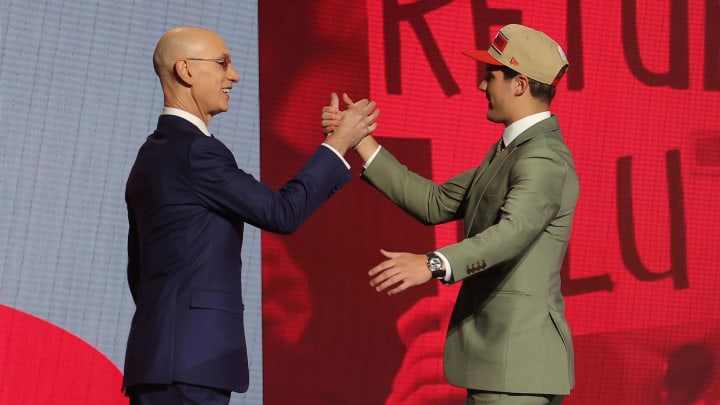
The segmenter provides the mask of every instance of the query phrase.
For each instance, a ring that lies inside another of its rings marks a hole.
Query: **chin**
[[[504,121],[500,119],[499,119],[489,112],[488,112],[486,116],[488,120],[489,121],[495,123],[503,123]]]
[[[214,116],[220,113],[228,111],[228,107],[226,105],[225,107],[221,107],[217,109],[210,114],[212,116]]]

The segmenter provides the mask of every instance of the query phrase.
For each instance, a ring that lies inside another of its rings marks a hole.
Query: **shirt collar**
[[[504,144],[507,146],[526,130],[537,123],[551,117],[551,113],[547,110],[542,112],[536,113],[525,117],[517,121],[506,127],[502,135]]]
[[[177,116],[186,120],[193,124],[204,134],[209,137],[211,136],[206,124],[198,117],[186,111],[179,109],[171,107],[164,107],[161,115],[170,115]]]

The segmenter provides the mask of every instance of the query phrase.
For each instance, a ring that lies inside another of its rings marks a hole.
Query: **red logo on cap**
[[[509,62],[511,64],[515,66],[519,66],[519,62],[513,57],[512,57]]]
[[[507,44],[508,40],[508,38],[500,31],[499,31],[493,40],[492,46],[495,48],[498,53],[502,54]]]

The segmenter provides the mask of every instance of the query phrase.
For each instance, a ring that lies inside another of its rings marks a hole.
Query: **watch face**
[[[442,263],[440,258],[431,256],[428,259],[427,265],[430,271],[434,272],[439,271],[441,271],[442,267]]]

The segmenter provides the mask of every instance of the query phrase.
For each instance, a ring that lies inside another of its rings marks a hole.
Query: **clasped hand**
[[[348,107],[343,111],[339,111],[339,100],[336,93],[332,93],[330,106],[324,107],[322,111],[322,120],[323,132],[326,136],[325,142],[343,154],[350,148],[354,147],[359,144],[362,139],[369,135],[376,129],[377,125],[376,121],[379,115],[379,110],[375,110],[376,103],[365,99],[355,102],[352,101],[347,94],[343,93],[343,98]]]

